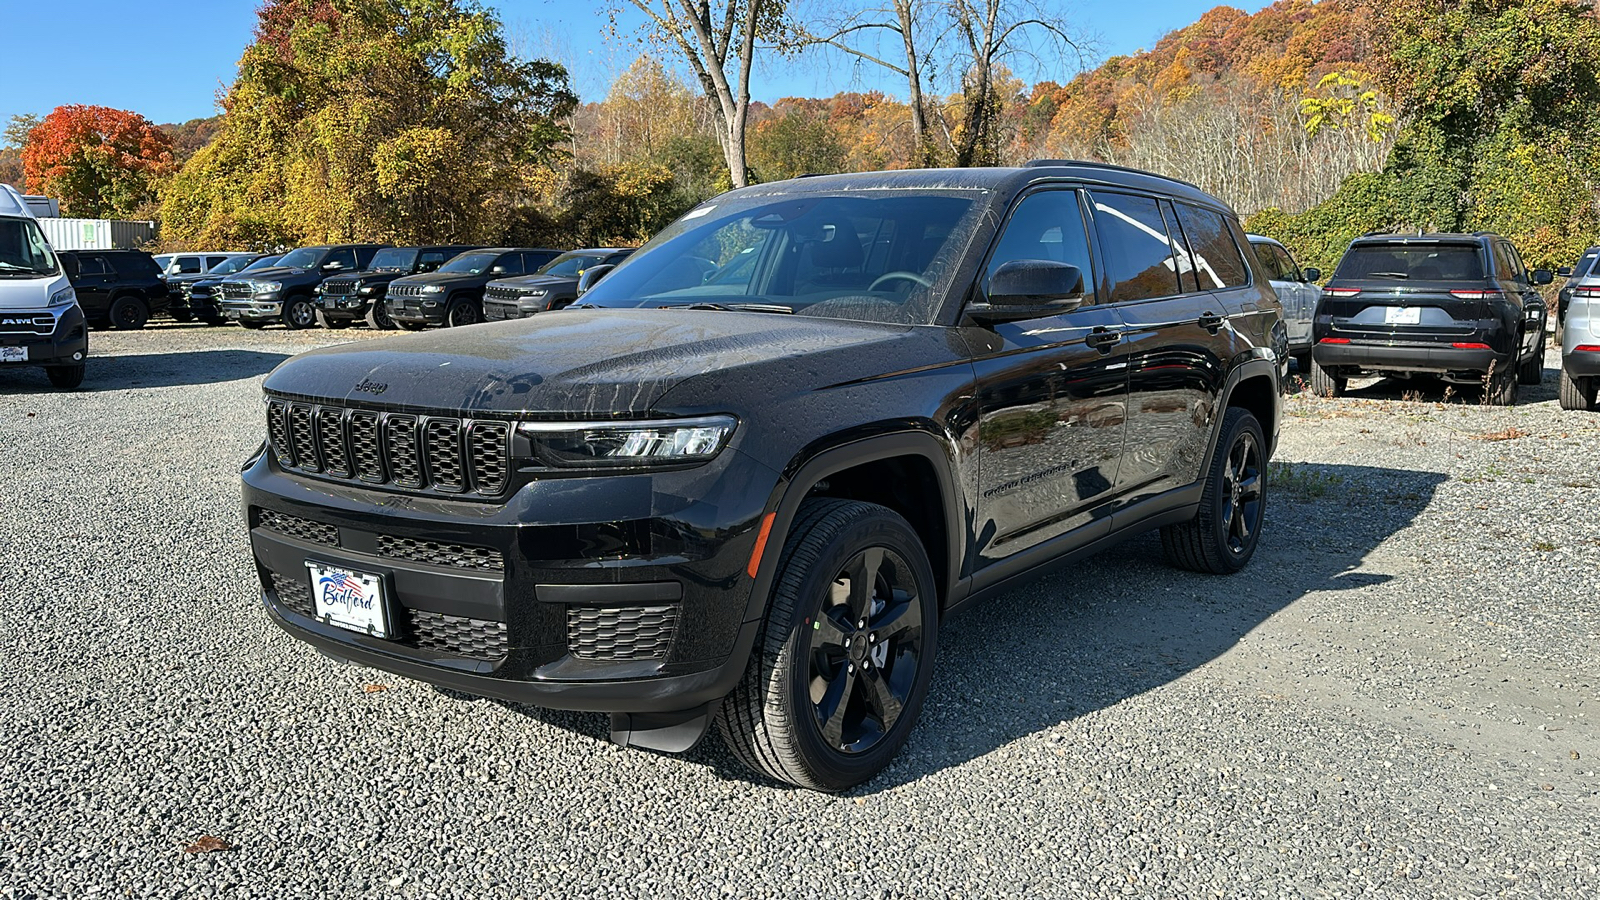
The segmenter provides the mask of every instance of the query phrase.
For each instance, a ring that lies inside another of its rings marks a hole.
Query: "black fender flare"
[[[1271,383],[1271,395],[1275,409],[1269,432],[1266,436],[1269,442],[1268,458],[1275,454],[1283,416],[1281,385],[1279,379],[1280,361],[1268,348],[1255,348],[1248,352],[1231,367],[1220,394],[1209,436],[1207,450],[1201,472],[1209,472],[1220,437],[1224,411],[1231,405],[1235,389],[1245,380],[1260,377],[1267,378]],[[1261,423],[1264,430],[1269,428],[1269,423]]]
[[[939,488],[943,509],[946,546],[946,572],[934,574],[944,582],[937,587],[947,598],[960,578],[964,521],[951,458],[954,449],[947,440],[930,430],[902,430],[848,439],[818,449],[810,448],[800,453],[785,467],[762,516],[762,527],[772,515],[744,618],[747,623],[763,617],[785,544],[800,506],[816,484],[832,474],[867,463],[901,456],[920,456],[932,465]]]

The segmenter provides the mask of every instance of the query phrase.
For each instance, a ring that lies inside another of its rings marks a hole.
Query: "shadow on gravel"
[[[1273,615],[1312,592],[1360,589],[1386,583],[1392,576],[1360,570],[1368,553],[1416,519],[1447,475],[1365,466],[1295,464],[1284,484],[1273,486],[1261,546],[1248,568],[1232,577],[1203,576],[1166,567],[1156,532],[1145,534],[1060,573],[998,597],[944,624],[932,688],[908,746],[883,774],[849,795],[875,794],[981,757],[1015,741],[1159,688],[1214,660]],[[606,715],[545,710],[500,701],[495,702],[549,725],[603,741],[609,736]],[[727,779],[772,784],[741,767],[713,733],[682,757]],[[446,691],[449,697],[479,699]]]
[[[216,349],[182,352],[90,357],[82,386],[77,390],[87,392],[207,384],[252,378],[267,373],[291,354],[243,350]],[[31,367],[0,370],[0,395],[13,394],[46,393],[53,391],[43,368]]]

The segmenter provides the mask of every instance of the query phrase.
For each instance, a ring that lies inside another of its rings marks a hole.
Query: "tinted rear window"
[[[1340,262],[1334,278],[1343,279],[1412,280],[1420,281],[1459,280],[1483,280],[1484,270],[1480,247],[1475,244],[1366,244],[1351,247]]]
[[[154,276],[160,274],[161,270],[152,257],[145,254],[112,254],[107,257],[117,272],[124,275],[141,275]]]

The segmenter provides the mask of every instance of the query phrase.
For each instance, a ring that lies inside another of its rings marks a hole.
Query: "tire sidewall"
[[[124,296],[113,300],[108,310],[108,319],[113,328],[120,330],[139,330],[147,323],[149,317],[148,306],[137,297]],[[134,315],[130,320],[119,314],[119,310],[134,310]]]
[[[445,319],[444,323],[446,327],[460,327],[478,323],[481,319],[476,310],[471,299],[458,297],[450,300],[446,306]],[[464,313],[468,317],[466,321],[457,322],[458,315]]]
[[[879,772],[897,755],[915,725],[932,676],[937,650],[939,624],[936,582],[922,546],[907,524],[896,515],[879,513],[854,522],[831,537],[813,565],[791,576],[786,559],[776,589],[796,591],[789,622],[770,622],[768,628],[780,628],[784,636],[778,664],[772,672],[768,695],[778,697],[790,722],[794,723],[795,748],[807,767],[828,790],[842,790],[863,782]],[[883,546],[903,558],[917,583],[923,616],[923,641],[917,675],[898,720],[878,744],[865,752],[847,755],[824,745],[808,693],[810,636],[801,625],[817,616],[834,577],[855,554],[872,546]]]

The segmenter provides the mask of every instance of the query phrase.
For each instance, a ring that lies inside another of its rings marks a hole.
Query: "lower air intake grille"
[[[401,613],[407,619],[406,642],[420,648],[474,659],[497,659],[506,655],[508,646],[505,623],[500,622],[447,615],[428,611],[406,609]]]
[[[335,526],[311,521],[295,516],[271,510],[261,509],[258,514],[257,523],[259,527],[283,534],[304,541],[334,547],[339,546],[338,530]]]
[[[311,590],[308,582],[274,573],[271,577],[273,589],[281,604],[298,613],[309,618],[315,618],[314,606]]]
[[[409,560],[434,565],[490,571],[504,571],[503,555],[492,549],[458,544],[383,535],[377,537],[377,551],[382,556]]]
[[[676,631],[677,606],[594,608],[570,606],[568,610],[568,645],[571,656],[583,659],[606,660],[642,660],[665,659]]]

